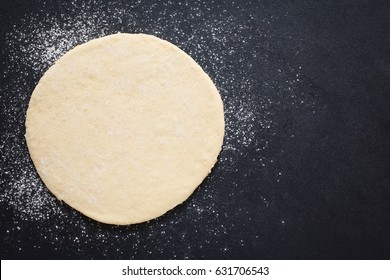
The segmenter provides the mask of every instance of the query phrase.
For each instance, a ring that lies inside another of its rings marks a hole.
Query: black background
[[[176,44],[194,57],[216,83],[227,106],[239,97],[250,97],[250,102],[264,96],[276,101],[265,109],[272,113],[272,137],[262,127],[261,118],[255,119],[253,130],[257,145],[237,145],[239,152],[222,151],[220,160],[211,174],[189,200],[160,218],[143,224],[121,227],[100,224],[87,218],[65,205],[60,205],[67,214],[63,216],[53,214],[46,219],[37,221],[21,218],[9,202],[3,200],[0,204],[0,254],[2,259],[60,259],[64,258],[87,259],[183,259],[390,259],[390,1],[300,1],[281,1],[172,1],[168,2],[140,1],[135,4],[130,1],[87,2],[91,8],[104,10],[115,7],[127,9],[136,20],[134,24],[107,22],[106,33],[125,32],[141,32],[155,34]],[[9,69],[10,59],[6,34],[17,28],[20,21],[30,15],[35,15],[37,21],[44,20],[46,14],[73,16],[70,2],[49,0],[45,1],[0,1],[0,39],[2,68]],[[1,110],[1,136],[24,125],[24,114],[32,91],[42,74],[26,68],[32,74],[26,76],[19,103],[20,115],[17,122],[11,121],[6,111],[12,98],[7,90],[9,82],[20,73],[10,71],[0,78]],[[246,28],[241,31],[239,38],[251,38],[243,48],[238,48],[238,41],[230,37],[223,47],[197,27],[217,17],[223,21],[224,16],[241,26],[244,21]],[[300,74],[299,86],[295,85],[296,100],[312,103],[310,107],[296,107],[285,101],[281,84],[287,79],[291,80],[296,73]],[[240,51],[227,59],[230,67],[215,67],[212,54],[231,46]],[[16,164],[4,156],[1,162],[1,192],[5,192],[13,175],[3,172]],[[186,45],[184,38],[192,35],[195,41],[203,35],[202,44],[208,46],[203,52],[196,51],[193,44]],[[248,76],[252,81],[252,86],[245,94],[232,84]],[[231,144],[240,143],[240,135],[231,130],[240,129],[231,117],[230,122]],[[15,139],[24,147],[19,157],[29,157],[21,131]],[[256,59],[249,57],[249,49],[268,57]],[[257,149],[264,138],[270,139],[266,149]],[[191,18],[195,6],[202,14],[202,18]],[[259,31],[273,36],[253,36]],[[246,63],[253,65],[250,71],[244,71]],[[175,26],[180,26],[181,36],[177,36]],[[7,146],[2,145],[0,150],[3,155]],[[202,210],[195,212],[193,205],[199,206]],[[279,70],[287,75],[276,77]],[[253,107],[259,111],[255,114],[261,115],[261,107]],[[165,23],[161,27],[153,22]]]

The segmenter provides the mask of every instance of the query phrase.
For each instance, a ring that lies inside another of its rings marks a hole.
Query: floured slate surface
[[[292,5],[281,1],[253,3],[239,0],[233,4],[221,4],[217,1],[173,1],[164,3],[149,1],[116,2],[75,0],[72,4],[54,1],[38,2],[32,6],[23,2],[5,1],[0,8],[1,31],[0,121],[1,125],[0,152],[0,237],[2,258],[186,258],[389,258],[390,212],[388,206],[390,191],[389,78],[389,40],[384,27],[389,25],[389,3],[371,4],[364,1],[325,2],[314,5],[301,1]],[[31,94],[40,77],[57,58],[74,46],[91,39],[118,32],[153,34],[174,43],[193,57],[211,77],[222,95],[225,107],[226,131],[224,146],[215,169],[188,201],[157,220],[135,226],[121,227],[103,225],[88,219],[55,199],[42,184],[29,158],[23,135],[26,109]]]

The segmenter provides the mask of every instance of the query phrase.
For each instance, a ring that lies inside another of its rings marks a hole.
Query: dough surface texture
[[[31,97],[26,117],[26,139],[32,160],[43,182],[56,197],[87,216],[103,223],[122,225],[144,222],[162,215],[188,198],[208,174],[216,162],[223,143],[224,129],[224,117],[222,100],[213,82],[194,60],[174,45],[151,35],[119,33],[92,40],[69,51],[56,62],[41,78]]]

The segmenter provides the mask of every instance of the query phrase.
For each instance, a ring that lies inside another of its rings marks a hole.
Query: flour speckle
[[[53,215],[61,216],[63,213],[55,198],[49,194],[47,190],[42,184],[39,178],[35,175],[33,170],[23,170],[21,176],[13,182],[4,192],[0,194],[0,202],[8,202],[10,206],[12,206],[19,217],[24,220],[42,220],[50,218]]]

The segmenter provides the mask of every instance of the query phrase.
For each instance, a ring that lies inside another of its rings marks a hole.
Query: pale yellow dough
[[[115,34],[90,41],[74,48],[58,60],[43,76],[32,94],[26,117],[26,139],[31,157],[40,176],[45,184],[56,197],[91,218],[104,223],[123,225],[143,222],[158,217],[187,199],[208,174],[215,163],[223,142],[224,128],[223,106],[219,93],[210,78],[192,58],[171,43],[150,35],[138,34]]]

